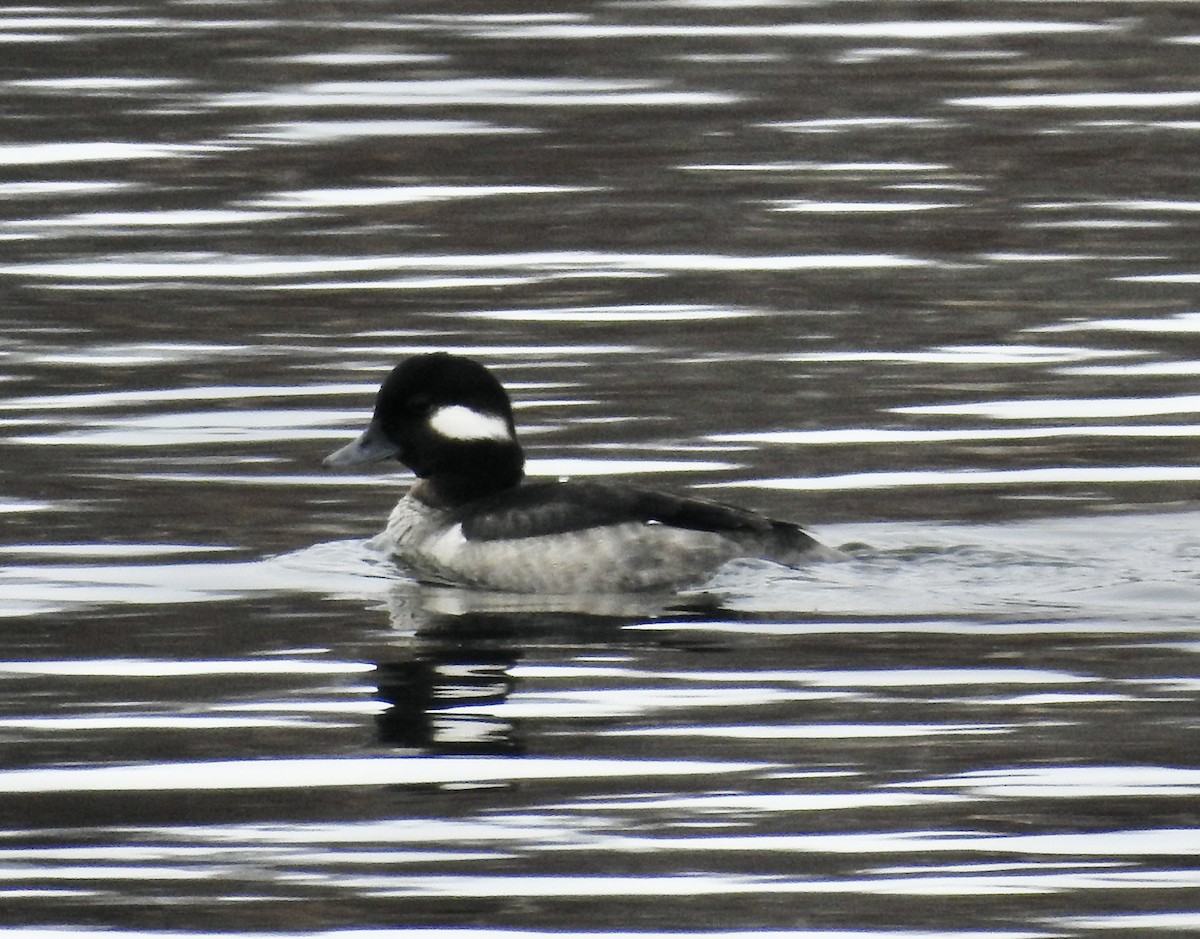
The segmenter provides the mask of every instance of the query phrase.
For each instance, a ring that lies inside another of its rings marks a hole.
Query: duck
[[[511,400],[503,385],[487,367],[472,358],[446,352],[417,353],[396,366],[379,387],[371,420],[359,436],[323,459],[326,467],[343,468],[395,458],[418,478],[392,511],[385,528],[371,543],[424,583],[521,594],[571,595],[676,590],[705,583],[721,566],[738,559],[760,559],[791,567],[843,556],[796,525],[727,504],[621,482],[590,479],[528,479],[523,451],[518,439]]]

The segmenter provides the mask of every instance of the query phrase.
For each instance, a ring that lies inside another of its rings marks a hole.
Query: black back
[[[780,526],[790,527],[761,515],[709,500],[683,497],[639,487],[586,480],[532,482],[461,507],[458,515],[467,539],[481,541],[543,536],[629,522],[654,522],[691,530],[750,535],[770,535]]]

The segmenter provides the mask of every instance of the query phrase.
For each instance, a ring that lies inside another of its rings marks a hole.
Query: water
[[[0,516],[0,924],[31,933],[98,926],[140,936],[376,930],[539,935],[781,932],[824,939],[1185,935],[1200,930],[1197,736],[1200,372],[1197,32],[1189,4],[642,2],[559,6],[263,2],[18,6],[0,14],[5,131],[0,172]],[[735,501],[802,522],[852,559],[796,572],[743,562],[683,596],[594,598],[587,605],[420,587],[364,547],[407,482],[400,474],[328,475],[319,460],[361,427],[380,376],[405,354],[440,347],[478,356],[512,388],[533,474],[619,475]]]

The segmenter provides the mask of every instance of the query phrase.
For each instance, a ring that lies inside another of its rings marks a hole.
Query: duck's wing
[[[594,481],[565,480],[528,483],[466,506],[460,519],[464,537],[478,542],[544,536],[633,522],[656,523],[684,529],[742,535],[776,536],[792,530],[808,539],[797,527],[721,503],[631,486]]]

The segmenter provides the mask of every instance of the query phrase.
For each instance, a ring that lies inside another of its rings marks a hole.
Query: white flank
[[[451,405],[439,408],[429,417],[429,425],[435,432],[444,437],[456,440],[483,440],[508,441],[513,438],[505,419],[497,415],[484,413],[462,405]]]
[[[427,553],[438,563],[446,567],[452,567],[456,565],[463,549],[466,544],[466,540],[461,522],[439,534],[428,542],[426,549]]]

